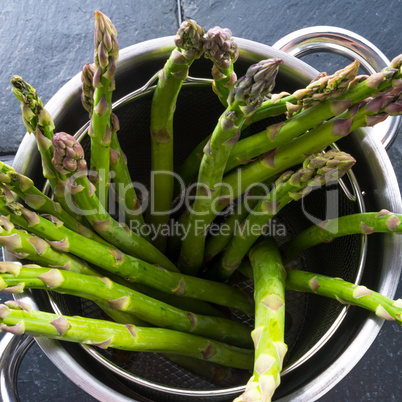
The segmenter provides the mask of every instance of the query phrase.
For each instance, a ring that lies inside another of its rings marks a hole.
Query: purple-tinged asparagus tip
[[[239,55],[238,47],[232,36],[232,32],[227,28],[221,28],[217,26],[208,30],[204,38],[205,39],[204,46],[204,55],[206,58],[211,59],[218,68],[223,69],[228,69],[237,59]]]
[[[191,60],[199,58],[203,54],[204,36],[204,29],[196,23],[196,21],[190,19],[183,22],[181,26],[177,32],[175,39],[175,43],[176,47],[180,49],[183,55],[187,60]]]
[[[83,106],[87,111],[91,113],[93,105],[93,99],[94,89],[96,86],[94,82],[94,76],[96,71],[96,67],[92,63],[87,62],[84,66],[82,70],[81,78],[82,84],[81,101]]]
[[[95,25],[98,26],[102,33],[106,30],[108,30],[110,34],[117,36],[117,31],[114,25],[110,19],[110,18],[105,15],[105,14],[98,10],[95,10],[94,14],[95,16]]]
[[[78,141],[72,136],[64,132],[60,132],[53,135],[52,142],[54,149],[54,153],[52,162],[57,171],[63,174],[72,174],[80,171],[84,171],[88,168],[84,156],[84,150]]]
[[[389,68],[393,68],[398,69],[402,67],[402,54],[400,54],[394,58],[393,59],[390,64],[389,67]]]
[[[271,58],[250,66],[245,75],[237,80],[230,92],[228,98],[228,103],[231,107],[236,102],[240,102],[241,104],[240,108],[246,117],[251,115],[256,111],[263,101],[265,96],[274,88],[277,72],[278,74],[279,65],[283,63],[283,59]]]
[[[105,15],[99,11],[95,11],[95,24],[94,35],[95,57],[95,64],[104,68],[108,66],[109,62],[109,58],[114,57],[115,61],[117,61],[119,54],[119,45],[117,39],[117,31],[115,27],[109,18]]]

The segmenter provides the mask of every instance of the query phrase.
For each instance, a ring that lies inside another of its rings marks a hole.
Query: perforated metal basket
[[[378,333],[382,320],[360,310],[312,295],[291,292],[287,294],[287,324],[285,340],[289,347],[281,383],[275,397],[280,400],[314,400],[341,379],[357,362]],[[225,380],[215,383],[184,370],[161,355],[146,353],[134,353],[128,356],[108,350],[103,352],[91,347],[63,343],[39,338],[38,343],[57,366],[71,379],[99,400],[134,400],[177,401],[230,400],[242,392],[250,373],[233,370]],[[280,236],[276,239],[281,242],[311,225],[314,221],[366,210],[374,211],[384,208],[395,211],[402,210],[398,185],[391,165],[381,143],[370,130],[359,130],[339,142],[339,147],[353,155],[358,161],[352,175],[344,180],[344,189],[334,186],[314,191],[302,202],[289,204],[277,217],[276,224],[286,228],[286,237]],[[151,76],[162,67],[172,48],[172,38],[161,38],[122,50],[117,71],[114,109],[120,120],[119,138],[134,179],[148,186],[150,169],[149,117],[152,92]],[[393,297],[400,268],[398,255],[402,251],[401,239],[387,235],[376,235],[367,240],[363,235],[346,237],[310,250],[294,263],[301,269],[343,278],[353,282],[364,281],[366,286]],[[195,145],[211,132],[223,109],[210,87],[210,83],[203,80],[195,80],[184,85],[179,98],[175,114],[175,164],[177,168]],[[296,58],[273,48],[250,41],[238,39],[240,57],[236,65],[237,76],[243,75],[249,65],[268,57],[280,57],[285,61],[279,72],[275,91],[293,91],[305,85],[319,73]],[[87,150],[85,131],[88,118],[80,103],[80,79],[78,74],[46,106],[55,118],[56,130],[78,134]],[[73,297],[36,291],[28,291],[15,297],[33,304],[33,308],[55,310],[64,314],[102,317],[100,311],[92,304]],[[16,169],[30,176],[38,186],[45,184],[41,175],[40,160],[32,137],[26,136],[16,157]],[[209,77],[211,65],[206,59],[192,65],[191,73],[193,77]],[[264,121],[252,128],[260,132],[270,122]],[[252,284],[246,280],[238,285],[251,292]],[[237,316],[240,321],[252,326],[251,317]],[[385,131],[395,131],[395,120]]]

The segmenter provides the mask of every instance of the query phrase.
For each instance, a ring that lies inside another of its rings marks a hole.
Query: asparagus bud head
[[[214,62],[218,68],[226,69],[237,60],[239,54],[238,47],[232,36],[232,32],[227,28],[222,28],[216,25],[216,27],[209,29],[204,38],[205,39],[204,48],[204,56]]]
[[[52,139],[52,143],[54,150],[54,154],[52,162],[58,172],[62,174],[73,174],[79,171],[84,171],[88,168],[84,156],[84,150],[78,141],[72,136],[63,132],[55,134]]]
[[[237,80],[230,93],[228,99],[228,103],[230,107],[235,108],[236,103],[246,117],[250,116],[258,109],[266,95],[271,92],[275,84],[276,75],[278,74],[279,65],[283,63],[283,59],[271,58],[250,66],[245,75]]]
[[[44,108],[41,100],[32,86],[23,80],[20,76],[15,75],[10,78],[12,86],[12,91],[21,103],[22,117],[27,130],[30,133],[35,133],[37,125],[41,127],[46,126],[52,131],[54,128],[54,123],[49,113]]]
[[[335,181],[341,178],[348,170],[352,168],[356,161],[351,155],[344,152],[334,150],[330,150],[325,153],[318,153],[310,155],[304,162],[303,167],[313,169],[315,169],[315,176],[310,180],[309,184],[310,186],[319,185]]]
[[[82,86],[81,100],[84,108],[92,115],[93,102],[94,92],[93,79],[96,72],[96,68],[94,64],[87,62],[83,68],[81,76]]]
[[[109,58],[114,57],[114,61],[116,62],[118,58],[119,52],[119,45],[117,41],[117,31],[115,27],[111,21],[106,15],[99,11],[95,11],[95,27],[94,34],[95,56],[95,63],[96,67],[106,68],[109,63]]]
[[[177,32],[175,39],[175,43],[176,47],[180,49],[184,57],[188,60],[196,59],[200,58],[204,50],[203,48],[204,42],[204,29],[193,20],[190,19],[183,22]]]
[[[402,54],[400,54],[394,58],[391,62],[388,68],[391,68],[399,70],[402,68]]]
[[[335,72],[334,74],[330,75],[326,73],[322,73],[312,81],[310,83],[306,88],[295,91],[294,94],[297,100],[297,105],[289,105],[288,110],[288,117],[296,113],[302,108],[307,108],[322,102],[331,97],[335,97],[339,96],[349,88],[357,84],[361,78],[357,79],[357,74],[360,66],[359,62],[356,60],[344,68]]]
[[[12,91],[21,102],[31,104],[38,104],[41,106],[43,106],[42,102],[38,96],[34,88],[29,84],[23,80],[20,76],[14,75],[10,79],[12,86]]]
[[[334,94],[339,90],[346,89],[350,82],[356,78],[360,65],[360,64],[356,59],[355,61],[342,69],[337,71],[331,75],[324,75],[313,81],[306,87],[315,91],[313,92]]]
[[[334,182],[340,178],[353,166],[356,161],[351,155],[340,151],[331,150],[326,153],[322,152],[309,155],[305,160],[302,167],[295,172],[289,171],[282,174],[275,182],[276,190],[287,189],[289,185],[293,187],[288,193],[291,198],[297,201],[304,197],[312,191],[313,187],[319,187]]]

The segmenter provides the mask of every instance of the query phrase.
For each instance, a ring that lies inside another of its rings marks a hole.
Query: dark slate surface
[[[9,78],[10,74],[18,74],[34,85],[45,103],[66,82],[79,71],[85,62],[92,59],[92,41],[93,11],[98,8],[111,17],[119,31],[119,41],[122,47],[151,38],[174,34],[178,25],[177,0],[97,1],[13,1],[2,2],[0,12],[0,111],[0,155],[11,154],[15,152],[25,132],[21,122],[19,107],[10,91]],[[222,1],[182,0],[182,13],[185,18],[191,17],[207,28],[217,25],[224,25],[232,29],[234,35],[271,45],[284,35],[297,29],[315,25],[332,25],[352,30],[371,41],[385,53],[388,58],[392,58],[401,52],[401,34],[399,30],[402,17],[402,1],[388,0],[385,7],[375,0],[334,2],[329,1],[306,0],[302,2],[294,0],[240,0]],[[402,370],[401,329],[396,325],[386,323],[370,350],[347,377],[319,400],[324,402],[341,401],[353,402],[362,401],[399,401],[402,388],[399,374]],[[19,379],[21,401],[63,401],[73,399],[84,401],[93,400],[63,376],[43,354],[36,345],[28,353],[22,364]],[[322,54],[309,56],[306,60],[318,69],[333,73],[340,62],[338,58]],[[389,152],[399,181],[402,184],[402,137],[398,137]],[[402,296],[401,284],[396,294]],[[2,295],[1,300],[7,299]]]

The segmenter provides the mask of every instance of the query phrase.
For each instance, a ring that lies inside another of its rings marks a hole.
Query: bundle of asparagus
[[[351,155],[326,148],[358,127],[371,126],[392,115],[402,114],[402,55],[394,59],[386,69],[371,76],[357,76],[359,65],[357,61],[331,75],[321,74],[306,87],[292,93],[274,93],[275,79],[283,60],[269,58],[249,67],[245,75],[237,79],[234,66],[239,52],[229,29],[213,28],[206,32],[193,20],[184,21],[177,34],[174,49],[159,74],[151,106],[150,134],[152,170],[157,173],[152,195],[156,201],[155,214],[143,213],[118,137],[119,122],[111,107],[119,49],[116,28],[107,16],[95,11],[95,55],[93,64],[86,62],[82,72],[82,103],[89,116],[90,157],[86,159],[83,148],[76,138],[57,129],[33,87],[16,75],[11,78],[12,90],[21,104],[23,121],[29,132],[34,133],[42,160],[43,176],[50,182],[51,194],[46,195],[28,178],[0,161],[0,244],[18,259],[29,260],[35,264],[0,263],[0,289],[7,293],[20,293],[27,289],[45,289],[91,300],[110,317],[110,321],[35,311],[25,303],[10,301],[0,307],[1,330],[17,335],[25,333],[93,345],[98,347],[163,353],[182,367],[194,367],[193,359],[203,360],[206,365],[197,365],[197,373],[213,379],[209,372],[219,366],[253,371],[245,391],[236,401],[270,401],[278,385],[287,347],[284,338],[286,289],[313,293],[365,308],[387,320],[402,322],[402,304],[400,300],[393,301],[365,287],[333,278],[283,267],[305,249],[340,236],[378,232],[397,233],[402,231],[401,216],[387,211],[346,216],[311,228],[278,247],[266,228],[272,218],[289,203],[308,196],[313,188],[336,182],[357,162]],[[174,217],[170,213],[174,193],[173,172],[174,113],[181,88],[191,66],[203,55],[212,61],[212,89],[218,97],[224,110],[215,127],[184,161],[178,172],[186,185],[196,179],[194,202],[176,220],[186,228],[184,237],[159,235],[154,244],[132,228],[147,225],[164,225]],[[231,283],[230,278],[236,269],[254,281],[254,298]],[[249,129],[253,123],[278,114],[283,120],[254,135]],[[224,210],[231,211],[235,205],[239,206],[224,223],[230,230],[215,235],[209,232],[212,225],[219,225],[218,215]],[[128,212],[124,222],[118,222],[108,206],[111,193]],[[228,314],[228,308],[256,318],[253,329]],[[250,194],[259,194],[259,200],[249,200]]]

